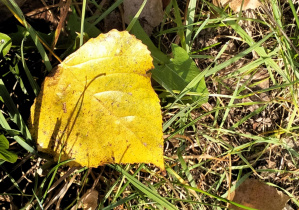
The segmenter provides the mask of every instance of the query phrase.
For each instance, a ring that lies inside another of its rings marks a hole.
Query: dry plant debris
[[[62,151],[62,160],[76,158],[70,165],[78,164],[84,166],[95,167],[109,163],[152,163],[164,170],[163,151],[162,117],[158,98],[151,86],[150,75],[147,71],[153,68],[152,59],[145,45],[127,32],[120,32],[113,30],[106,34],[102,34],[95,39],[91,39],[77,51],[66,58],[50,76],[45,79],[40,93],[31,109],[31,131],[33,136],[37,141],[39,151],[51,153],[57,161]]]

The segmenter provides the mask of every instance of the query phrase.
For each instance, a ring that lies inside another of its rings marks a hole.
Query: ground
[[[189,92],[179,101],[157,81],[151,81],[160,98],[164,125],[164,154],[166,171],[160,171],[156,166],[145,164],[121,165],[109,165],[96,168],[68,167],[58,163],[45,154],[29,152],[17,142],[15,136],[25,137],[14,121],[14,109],[5,104],[3,86],[7,89],[24,122],[29,118],[30,108],[36,96],[22,64],[24,60],[34,80],[40,86],[48,72],[43,59],[29,36],[24,41],[24,59],[20,52],[25,31],[13,16],[1,20],[0,32],[9,35],[13,41],[13,45],[8,54],[0,58],[1,72],[1,112],[12,129],[6,129],[1,122],[0,134],[4,134],[10,143],[9,150],[19,155],[16,163],[2,162],[0,172],[0,204],[3,209],[35,208],[46,209],[79,209],[80,198],[92,194],[99,209],[150,209],[175,207],[181,209],[208,209],[227,208],[229,201],[228,191],[248,178],[259,180],[273,186],[291,198],[287,204],[289,209],[298,209],[298,118],[298,31],[299,27],[298,12],[298,2],[282,1],[263,2],[261,7],[236,13],[228,7],[218,8],[206,1],[173,1],[166,7],[163,22],[150,33],[151,40],[161,51],[169,56],[173,56],[171,44],[175,43],[184,48],[190,49],[189,54],[196,64],[199,72],[205,71],[204,79],[208,90],[208,98],[204,103],[191,101]],[[50,46],[53,33],[62,17],[65,13],[59,1],[35,1],[27,0],[21,8],[28,22]],[[54,52],[63,59],[77,47],[74,43],[80,28],[80,21],[73,15],[82,16],[82,2],[73,2],[67,16]],[[87,32],[88,36],[107,32],[113,28],[124,31],[123,10],[121,3]],[[110,1],[89,1],[85,18],[91,23],[113,5]],[[192,8],[195,12],[191,41],[186,43],[185,36],[190,27],[184,27]],[[59,63],[54,57],[50,56],[52,67]],[[261,41],[261,47],[253,45]],[[179,91],[174,90],[175,94],[179,95]],[[36,151],[34,143],[31,147]]]

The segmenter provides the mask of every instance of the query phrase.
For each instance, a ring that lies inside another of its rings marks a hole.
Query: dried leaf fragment
[[[237,203],[253,208],[261,210],[279,210],[283,209],[286,203],[289,199],[289,197],[280,191],[278,191],[273,187],[254,179],[246,179],[231,195],[231,200]],[[229,209],[239,210],[244,209],[230,204]]]
[[[97,208],[98,204],[98,191],[94,190],[88,190],[80,199],[78,203],[79,203],[78,209],[79,208],[81,208],[85,210],[95,210]],[[76,207],[75,205],[74,207]]]
[[[242,5],[242,11],[249,9],[255,9],[257,8],[262,4],[258,1],[260,0],[213,0],[213,4],[217,6],[224,6],[228,4],[229,4],[229,6],[233,11],[238,12],[240,11]],[[242,4],[243,2],[243,6]]]
[[[139,17],[146,33],[149,35],[152,33],[153,28],[157,26],[162,22],[164,13],[163,10],[163,4],[161,0],[149,0],[145,5]],[[143,0],[124,0],[123,5],[124,3],[124,18],[126,23],[129,24],[131,20],[136,14],[139,10],[143,2]],[[167,3],[166,1],[165,4]]]
[[[150,75],[147,71],[153,68],[152,59],[145,45],[127,32],[120,32],[115,29],[106,34],[102,34],[95,39],[91,39],[74,53],[67,57],[50,76],[46,78],[40,93],[31,109],[31,132],[38,144],[38,150],[44,152],[52,154],[57,161],[61,150],[62,152],[62,160],[76,158],[70,165],[79,165],[93,167],[110,163],[152,163],[164,170],[163,148],[162,117],[158,98],[151,86]]]

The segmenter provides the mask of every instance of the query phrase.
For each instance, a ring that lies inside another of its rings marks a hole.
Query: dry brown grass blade
[[[180,200],[180,197],[178,193],[177,193],[175,188],[171,182],[170,183],[169,179],[164,178],[166,177],[160,176],[160,178],[164,179],[165,183],[166,181],[169,187],[173,192],[178,200],[179,198]],[[183,202],[181,201],[179,201],[179,202],[182,207],[182,209],[187,209]]]
[[[69,8],[71,4],[72,0],[61,0],[60,3],[60,20],[57,27],[55,31],[54,39],[51,46],[52,51],[54,51],[55,46],[57,42],[62,29],[64,26],[65,22],[68,12]],[[51,58],[51,54],[50,53],[49,58]]]
[[[25,16],[29,17],[37,15],[44,12],[49,11],[52,9],[56,8],[60,6],[60,3],[56,3],[58,4],[49,5],[45,5],[45,6],[34,10],[26,13]],[[79,2],[73,2],[72,5],[80,5],[83,3]]]
[[[217,158],[207,154],[202,154],[204,155],[196,155],[182,156],[183,159],[209,159],[221,161],[229,161],[229,160],[222,158]],[[170,158],[176,159],[179,157],[176,155],[172,156]]]
[[[45,207],[44,210],[46,210],[50,208],[52,204],[54,204],[57,200],[56,207],[55,209],[60,209],[60,204],[64,196],[68,190],[69,188],[75,180],[75,179],[77,175],[78,174],[74,174],[72,178],[67,182],[65,184],[58,192],[50,201]]]
[[[56,210],[59,210],[60,208],[60,204],[63,198],[67,191],[75,180],[75,179],[77,175],[78,174],[74,174],[74,175],[71,179],[69,183],[65,186],[61,192],[62,192],[60,196],[59,197],[58,201],[56,205]]]
[[[188,182],[189,181],[186,181],[178,174],[174,171],[175,170],[169,169],[172,170],[172,175],[176,177],[181,184],[185,185],[190,186]],[[186,189],[199,201],[201,200],[196,192],[192,189],[188,189],[190,188]]]
[[[32,173],[34,173],[34,171],[37,167],[39,164],[39,162],[36,163],[36,164],[32,166],[29,170],[26,171],[26,173],[22,172],[22,176],[15,182],[18,184],[24,179],[28,180],[26,181],[30,183],[32,182],[32,181],[26,177]],[[7,189],[7,192],[12,190],[12,189],[16,187],[15,183],[14,185],[13,183],[10,188]],[[22,161],[22,164],[20,164],[21,166],[24,162]],[[29,155],[32,156],[32,154]]]
[[[13,167],[10,173],[14,172],[14,171],[23,165],[32,155],[30,152],[28,155],[23,158],[20,162]],[[1,176],[0,183],[4,181],[2,180],[5,180],[9,175],[8,174],[4,175],[2,178]]]
[[[61,177],[55,182],[49,190],[48,193],[55,189],[59,184],[69,176],[76,170],[80,168],[81,167],[73,167],[71,168]]]
[[[162,21],[163,19],[164,14],[163,9],[163,5],[161,0],[152,0],[147,2],[139,16],[139,20],[143,23],[143,27],[146,33],[149,35],[152,33],[154,27],[158,26]],[[141,5],[143,1],[135,0],[124,0],[123,2],[124,14],[124,19],[127,24],[131,23],[131,18],[135,16],[139,10]]]
[[[173,135],[172,139],[179,138],[181,138],[189,141],[192,146],[193,147],[191,147],[193,152],[195,152],[194,146],[194,142],[187,136],[178,134],[174,136]],[[163,135],[164,140],[165,139],[169,137],[171,135]]]
[[[296,46],[295,47],[293,43],[288,36],[280,26],[279,23],[278,25],[274,18],[271,14],[269,10],[263,5],[261,4],[262,9],[265,11],[273,25],[274,26],[278,27],[279,30],[287,41],[288,41],[291,46],[292,46],[293,50],[295,50],[296,53],[299,54],[299,51]]]

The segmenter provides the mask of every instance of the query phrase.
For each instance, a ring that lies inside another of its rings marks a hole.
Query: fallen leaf
[[[163,8],[164,9],[168,6],[171,0],[162,0]]]
[[[289,199],[289,197],[283,193],[268,185],[257,180],[253,179],[246,179],[231,195],[231,200],[235,202],[243,205],[249,207],[261,210],[282,210],[286,204]],[[241,210],[244,209],[230,204],[228,208],[236,210]]]
[[[78,209],[79,208],[81,208],[85,210],[95,210],[97,208],[98,204],[98,191],[94,190],[89,190],[81,197],[78,203],[79,203]],[[76,205],[73,207],[77,207]]]
[[[233,11],[238,12],[240,11],[242,5],[242,9],[243,11],[249,9],[255,9],[257,8],[262,4],[258,1],[260,0],[213,0],[213,4],[220,7],[221,6],[227,6],[225,5],[229,4],[229,6]],[[242,4],[243,2],[243,6]]]
[[[61,152],[61,160],[76,159],[68,164],[95,167],[109,163],[152,163],[164,170],[162,120],[159,100],[151,85],[149,70],[153,68],[152,59],[145,45],[127,32],[120,32],[115,29],[106,34],[102,34],[95,39],[91,39],[75,52],[66,58],[50,76],[45,79],[40,93],[31,109],[31,117],[30,122],[32,135],[37,141],[39,151],[51,153],[57,161]]]
[[[159,25],[163,20],[163,14],[164,16],[163,8],[163,4],[161,0],[148,0],[143,9],[139,17],[139,21],[140,19],[144,29],[149,36],[152,32],[153,28]],[[123,4],[124,6],[124,19],[126,24],[129,24],[133,18],[139,10],[143,2],[143,0],[124,0]],[[166,1],[165,4],[167,3]]]
[[[122,28],[124,28],[122,22],[122,18],[121,14],[119,10],[114,10],[106,16],[104,20],[104,23],[105,31],[109,31],[113,29],[121,30],[125,30]]]

